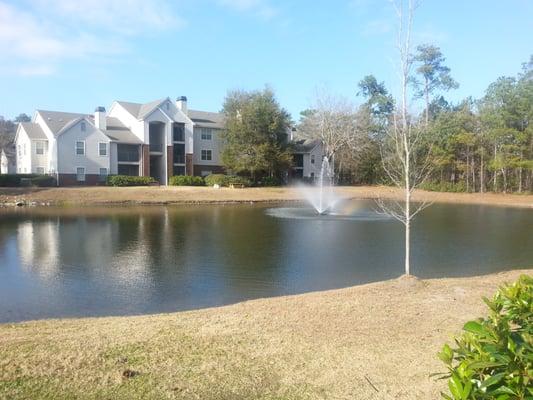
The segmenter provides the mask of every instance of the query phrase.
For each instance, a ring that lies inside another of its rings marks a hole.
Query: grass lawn
[[[401,279],[324,292],[250,301],[224,307],[162,315],[42,321],[0,325],[0,398],[13,399],[407,399],[437,399],[446,384],[427,377],[430,373],[444,370],[435,354],[466,321],[488,313],[480,296],[492,295],[501,283],[514,280],[522,273],[532,274],[532,269],[471,278],[427,280]]]
[[[18,202],[33,203],[40,205],[72,205],[153,204],[249,202],[272,202],[302,200],[302,193],[295,187],[275,187],[234,189],[226,188],[216,189],[209,187],[106,187],[97,187],[35,188],[0,188],[0,205],[12,205]],[[491,193],[450,193],[415,191],[413,199],[418,200],[472,204],[481,204],[526,207],[533,208],[533,195],[526,195]],[[334,189],[342,198],[371,199],[379,197],[384,198],[402,198],[403,194],[400,190],[383,186],[341,186]]]

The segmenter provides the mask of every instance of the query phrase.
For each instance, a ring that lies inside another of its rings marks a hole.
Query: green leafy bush
[[[455,193],[466,192],[466,184],[463,182],[454,183],[452,182],[426,182],[419,186],[421,189],[429,191],[446,192],[451,192]]]
[[[232,184],[237,185],[250,186],[251,184],[250,180],[244,177],[236,176],[227,176],[226,183],[228,186]]]
[[[513,284],[501,287],[492,300],[483,298],[490,310],[488,318],[467,322],[463,328],[464,332],[455,339],[456,348],[445,345],[438,357],[446,364],[449,373],[439,374],[448,379],[449,394],[442,393],[442,397],[448,400],[510,400],[533,399],[533,277],[523,275]]]
[[[31,186],[38,186],[42,187],[49,186],[56,186],[56,181],[54,177],[48,175],[26,174],[6,174],[4,175],[0,175],[0,187],[8,187]]]
[[[56,179],[52,176],[46,175],[40,175],[34,177],[30,179],[30,184],[31,186],[44,187],[52,187],[57,185]]]
[[[214,186],[216,183],[220,186],[227,186],[228,184],[228,176],[223,174],[211,174],[206,177],[205,178],[205,182],[207,186]]]
[[[261,179],[260,184],[262,186],[280,186],[282,183],[280,179],[276,177],[265,177]]]
[[[205,184],[203,177],[197,176],[175,175],[177,176],[172,176],[169,181],[170,185],[177,186],[204,186]]]
[[[106,184],[109,186],[146,186],[156,182],[153,177],[136,176],[118,175],[111,175],[107,177]]]

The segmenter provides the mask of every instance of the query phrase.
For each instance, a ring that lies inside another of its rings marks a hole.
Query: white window
[[[21,157],[22,155],[22,149],[21,145],[18,145],[18,156]]]
[[[26,143],[24,143],[23,148],[23,154],[26,155]]]
[[[211,161],[212,159],[212,150],[201,150],[201,160],[206,161]]]
[[[36,172],[37,174],[41,174],[41,175],[45,173],[44,167],[36,167]]]
[[[83,141],[76,141],[76,155],[85,155],[85,142]]]
[[[99,156],[107,156],[108,154],[107,147],[107,143],[101,142],[97,145],[99,145],[98,152],[99,150]]]
[[[80,127],[81,131],[84,132],[86,131],[86,124],[85,122],[81,122]]]
[[[108,169],[106,168],[100,168],[99,171],[99,180],[102,182],[106,180],[108,173]]]
[[[314,164],[315,162],[315,155],[311,155],[311,164]]]
[[[44,153],[44,142],[40,141],[36,141],[35,144],[35,154],[39,155],[43,155]]]
[[[77,167],[76,170],[76,180],[79,182],[84,182],[85,180],[85,168],[83,167]]]
[[[209,128],[201,128],[201,139],[204,140],[212,140],[212,130]]]

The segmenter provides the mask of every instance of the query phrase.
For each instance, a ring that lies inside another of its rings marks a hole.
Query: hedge
[[[197,176],[175,175],[177,176],[172,176],[169,181],[170,185],[177,186],[204,186],[205,184],[203,177]]]
[[[210,186],[214,186],[216,184],[220,186],[228,186],[232,184],[244,185],[245,186],[250,186],[251,184],[250,180],[246,178],[238,176],[233,176],[221,174],[212,174],[205,177],[205,181],[206,185]]]
[[[228,176],[223,174],[211,174],[206,177],[205,176],[205,181],[206,185],[211,186],[217,185],[222,186],[227,186],[228,184]]]
[[[138,176],[116,175],[111,175],[107,177],[106,184],[109,186],[147,186],[153,183],[156,183],[156,180],[152,177]]]
[[[31,186],[40,186],[38,187],[56,186],[56,179],[52,176],[47,175],[27,174],[9,174],[5,175],[0,175],[0,187],[8,187]]]

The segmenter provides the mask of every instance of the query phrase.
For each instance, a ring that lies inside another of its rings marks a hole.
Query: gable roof
[[[312,151],[317,145],[321,143],[320,139],[301,139],[303,140],[298,140],[293,142],[293,153],[307,153]]]
[[[94,116],[86,114],[53,111],[39,110],[36,111],[42,116],[44,121],[53,134],[56,135],[68,124],[75,120],[82,118],[86,118],[90,119]]]
[[[165,101],[169,98],[163,98],[147,103],[138,103],[119,101],[116,102],[137,119],[141,120],[148,115],[158,107]]]
[[[220,113],[202,111],[189,109],[188,114],[189,118],[194,122],[195,126],[222,129],[225,127],[225,119],[224,114]]]
[[[141,144],[142,142],[134,133],[115,117],[107,117],[106,122],[107,128],[104,132],[109,139],[117,142],[129,144]]]
[[[21,126],[27,134],[30,139],[39,140],[47,140],[47,137],[40,125],[37,124],[32,122],[21,122],[20,124]]]

